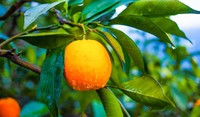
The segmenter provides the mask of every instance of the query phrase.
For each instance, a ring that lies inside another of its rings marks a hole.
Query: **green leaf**
[[[111,24],[117,24],[124,25],[136,28],[150,33],[158,37],[161,41],[171,44],[173,46],[174,46],[167,34],[164,30],[148,18],[147,17],[132,15],[122,15],[124,16],[119,16],[112,20],[111,19]]]
[[[34,101],[32,101],[30,102],[23,107],[20,113],[20,117],[38,117],[43,116],[49,113],[49,111],[46,105],[40,102]]]
[[[63,47],[58,47],[60,48],[57,48],[50,50],[47,51],[47,55],[41,69],[40,80],[39,84],[38,97],[43,102],[47,105],[50,111],[54,117],[57,117],[58,115],[57,104],[59,100],[61,91],[63,75],[63,69],[64,69],[63,65],[64,60],[63,56],[64,52]]]
[[[116,52],[120,59],[124,62],[125,62],[125,60],[123,52],[120,44],[119,43],[110,33],[106,32],[100,32],[107,38],[105,38],[107,42],[111,45]]]
[[[102,18],[100,17],[107,16],[104,18],[109,18],[107,19],[108,21],[110,17],[109,14],[113,14],[111,13],[118,7],[122,5],[125,5],[130,3],[134,1],[136,0],[108,0],[103,2],[101,1],[102,4],[100,4],[103,10],[97,9],[100,11],[96,11],[99,13],[93,14],[93,16],[86,18],[84,18],[83,16],[82,21],[86,21],[89,22],[93,21],[97,19],[98,20],[102,20]],[[94,6],[90,5],[92,6],[90,6],[93,11]],[[89,10],[86,12],[90,12],[91,11],[87,8],[84,9]],[[112,2],[113,4],[112,6],[110,3],[112,1],[114,2]],[[104,22],[106,19],[103,19]],[[108,15],[109,17],[107,17]],[[105,4],[107,5],[104,5]],[[95,8],[96,10],[96,7]],[[101,19],[98,19],[99,18]]]
[[[161,27],[161,29],[168,33],[181,37],[185,38],[186,39],[191,42],[186,36],[183,31],[181,31],[176,23],[177,22],[175,22],[172,20],[168,18],[162,17],[158,17],[160,18],[150,18],[150,20],[154,22],[156,24]]]
[[[27,10],[24,14],[24,29],[25,29],[32,23],[41,15],[46,12],[50,9],[57,5],[66,1],[67,0],[61,0],[63,1],[55,2],[54,2],[50,4],[41,4],[37,6],[31,8]]]
[[[112,68],[111,77],[109,80],[113,83],[117,85],[121,84],[120,83],[119,72],[122,72],[120,71],[119,71],[115,65],[116,64],[112,64]]]
[[[83,30],[79,27],[75,27],[77,26],[73,27],[66,27],[65,29],[69,34],[73,35],[75,39],[82,39],[83,37]]]
[[[104,108],[106,112],[107,117],[123,117],[123,113],[121,109],[120,105],[117,98],[115,96],[110,90],[106,88],[102,88],[102,89],[97,90],[97,92],[103,104]]]
[[[119,88],[121,90],[127,95],[131,98],[138,102],[146,105],[149,106],[157,108],[163,108],[169,105],[175,106],[174,105],[170,100],[165,94],[162,88],[158,82],[154,79],[152,77],[146,76],[142,76],[144,77],[134,79],[130,81],[125,82],[120,85]]]
[[[83,0],[69,0],[68,3],[69,6],[77,5],[83,3]]]
[[[108,22],[110,18],[114,15],[116,11],[114,10],[112,11],[111,11],[107,13],[103,14],[99,17],[96,19],[94,16],[95,21],[98,21],[102,23],[104,22]],[[93,21],[91,19],[88,21]]]
[[[143,58],[141,53],[139,49],[132,39],[124,33],[121,31],[113,28],[109,28],[110,31],[114,33],[114,34],[117,38],[118,42],[122,45],[123,49],[128,53],[134,62],[137,67],[144,73],[145,73],[144,64]]]
[[[21,39],[22,39],[28,42],[33,45],[43,48],[50,49],[58,47],[65,44],[74,39],[74,36],[66,33],[58,32],[44,32],[40,33],[32,33],[18,37],[16,38]]]
[[[58,3],[60,1],[61,3],[62,4],[58,4],[55,8],[61,11],[62,13],[62,15],[66,15],[68,12],[68,0],[65,0],[65,3],[63,0],[57,0]]]
[[[137,15],[142,16],[155,17],[166,16],[179,14],[190,13],[194,13],[199,14],[200,12],[193,9],[188,6],[177,0],[140,0],[133,3],[129,6],[121,13],[119,14],[120,16],[125,15]]]
[[[81,17],[81,12],[76,12],[78,13],[73,14],[72,19],[74,23],[78,23]]]
[[[100,0],[93,0],[91,3],[86,6],[82,12],[82,21],[90,18],[103,11],[112,6],[118,2],[118,0],[108,0],[104,1]]]
[[[68,11],[68,0],[65,0],[65,2],[62,2],[62,4],[57,5],[56,8],[57,9],[61,11],[63,13],[61,14],[66,14]],[[62,0],[32,0],[40,3],[48,3],[46,4],[57,2],[64,1]]]
[[[94,90],[90,90],[92,91],[77,92],[77,96],[80,104],[81,113],[85,112],[89,104],[97,97],[98,97],[95,91]]]

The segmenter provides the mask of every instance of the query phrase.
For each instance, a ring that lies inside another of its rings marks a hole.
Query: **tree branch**
[[[6,13],[2,16],[0,16],[0,20],[5,20],[6,19],[11,15],[25,3],[28,2],[32,1],[30,0],[21,0],[18,2],[14,3]]]
[[[71,26],[77,26],[77,24],[75,24],[72,22],[65,19],[60,15],[59,11],[53,8],[52,7],[51,12],[54,13],[58,20],[58,21],[61,25],[66,24],[70,25]]]
[[[41,72],[41,68],[35,65],[23,60],[19,57],[19,54],[12,53],[16,50],[14,49],[11,50],[0,50],[0,57],[4,57],[9,59],[10,60],[14,63],[19,65],[25,68],[29,69],[34,72],[38,74],[42,73]]]

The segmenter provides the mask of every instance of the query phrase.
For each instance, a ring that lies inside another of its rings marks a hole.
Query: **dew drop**
[[[72,85],[74,86],[78,85],[77,84],[75,80],[72,80]]]
[[[176,47],[174,46],[172,46],[172,49],[176,49]]]
[[[86,87],[88,89],[92,88],[90,87],[92,86],[88,84]]]

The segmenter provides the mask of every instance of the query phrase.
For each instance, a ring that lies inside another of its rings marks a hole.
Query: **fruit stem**
[[[83,40],[87,39],[86,38],[86,30],[84,24],[80,24],[81,27],[83,31]]]

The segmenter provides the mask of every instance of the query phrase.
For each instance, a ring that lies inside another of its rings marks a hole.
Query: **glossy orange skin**
[[[4,98],[0,99],[0,117],[20,117],[20,107],[18,103],[14,98],[8,97],[9,98]]]
[[[105,86],[110,77],[112,68],[110,57],[107,51],[103,45],[99,42],[95,40],[78,40],[69,44],[65,49],[64,68],[64,74],[67,81],[70,86],[75,90],[79,90],[83,91],[88,90],[96,90],[101,88]]]

